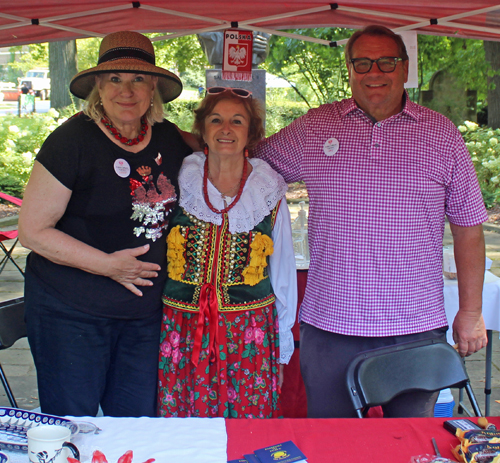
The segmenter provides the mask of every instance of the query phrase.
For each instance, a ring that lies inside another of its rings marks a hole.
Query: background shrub
[[[499,202],[500,198],[500,129],[493,130],[487,127],[480,127],[475,122],[466,121],[458,127],[463,137],[472,159],[478,178],[484,201],[487,208],[491,208],[495,203]]]
[[[31,171],[36,154],[46,137],[61,123],[65,120],[57,111],[51,110],[45,114],[34,114],[29,116],[19,117],[12,115],[3,116],[0,120],[0,190],[13,196],[22,197],[23,193]]]
[[[193,110],[197,107],[201,100],[200,99],[192,100],[180,100],[178,99],[164,105],[166,118],[171,122],[175,124],[182,130],[190,132],[192,127],[193,121]]]
[[[292,122],[299,117],[305,114],[309,108],[305,104],[297,102],[281,102],[281,104],[268,104],[266,111],[266,136],[269,136],[277,132]]]

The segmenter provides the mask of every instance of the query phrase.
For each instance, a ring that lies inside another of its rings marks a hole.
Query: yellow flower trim
[[[180,226],[175,226],[170,232],[167,238],[167,260],[168,264],[167,268],[169,277],[174,280],[180,281],[185,267],[186,262],[184,256],[184,246],[186,239],[180,234]]]
[[[244,283],[253,286],[260,282],[264,277],[264,269],[268,266],[266,257],[274,253],[273,242],[267,235],[262,235],[260,232],[255,235],[251,244],[250,263],[244,270],[242,274],[244,278]]]

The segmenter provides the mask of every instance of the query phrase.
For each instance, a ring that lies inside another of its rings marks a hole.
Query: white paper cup
[[[57,425],[40,425],[28,430],[27,434],[28,442],[28,454],[30,463],[67,463],[67,457],[70,456],[79,460],[79,452],[75,445],[70,442],[71,432],[69,428]]]

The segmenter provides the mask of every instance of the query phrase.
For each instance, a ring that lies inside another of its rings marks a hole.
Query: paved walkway
[[[28,344],[26,339],[21,339],[12,347],[0,352],[0,362],[4,368],[20,408],[32,409],[39,407],[36,384],[36,374]],[[10,262],[0,275],[0,301],[22,296],[24,292],[23,285],[24,281],[22,275]],[[484,412],[484,388],[485,354],[483,350],[466,359],[466,365],[474,391],[481,407]],[[500,400],[500,348],[499,333],[494,332],[493,341],[492,390],[491,411],[490,415],[500,415],[500,404],[496,403],[495,399]],[[487,256],[493,260],[491,272],[500,277],[500,226],[485,225],[486,248]],[[15,259],[23,269],[28,251],[18,245],[15,251]],[[15,219],[2,219],[0,223],[0,230],[14,229],[16,225]],[[10,406],[2,387],[0,385],[0,406]],[[448,226],[443,241],[444,245],[452,244],[452,238]],[[296,217],[298,209],[298,204],[291,208],[292,218]],[[454,390],[455,399],[457,403],[457,395]],[[5,242],[7,246],[11,242]]]

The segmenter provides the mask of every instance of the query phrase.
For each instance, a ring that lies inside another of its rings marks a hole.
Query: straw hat
[[[182,90],[182,83],[179,77],[165,69],[155,66],[155,55],[153,45],[147,37],[137,32],[121,31],[110,34],[103,38],[100,47],[98,64],[94,67],[81,72],[74,76],[70,84],[70,92],[79,98],[84,99],[89,95],[95,84],[95,75],[103,73],[116,72],[142,73],[157,76],[158,80],[157,86],[164,103],[171,101],[178,97]]]

